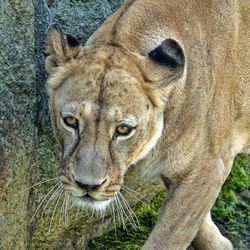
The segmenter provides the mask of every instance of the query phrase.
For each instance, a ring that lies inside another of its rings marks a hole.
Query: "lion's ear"
[[[49,74],[58,66],[62,65],[67,62],[73,59],[79,54],[81,46],[77,39],[71,35],[67,34],[64,33],[59,26],[55,24],[55,25],[51,26],[48,31],[45,43],[45,51],[47,56],[46,59],[45,66],[46,70]]]
[[[181,47],[175,40],[171,39],[167,39],[158,46],[149,52],[147,57],[144,58],[142,65],[142,70],[144,71],[146,79],[152,82],[162,82],[162,84],[166,84],[179,77],[182,75],[184,69],[185,61],[184,53]]]
[[[165,104],[166,99],[168,91],[165,90],[174,85],[170,84],[173,83],[183,75],[185,64],[185,58],[183,50],[179,44],[175,40],[171,39],[167,39],[158,46],[149,52],[147,56],[139,57],[139,64],[145,80],[144,88],[148,94],[151,100],[158,106],[166,105]]]
[[[180,45],[174,40],[170,39],[166,39],[164,42],[149,53],[149,58],[151,59],[160,65],[166,66],[167,67],[172,71],[177,71],[179,72],[183,70],[185,58],[184,60],[184,54],[182,49]]]

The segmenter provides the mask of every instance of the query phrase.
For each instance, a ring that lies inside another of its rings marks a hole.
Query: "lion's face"
[[[48,90],[50,98],[50,110],[54,131],[62,149],[62,169],[60,177],[63,187],[75,197],[79,204],[97,208],[104,208],[120,190],[124,176],[129,166],[145,157],[156,144],[162,132],[163,126],[163,96],[157,94],[146,82],[136,64],[128,58],[125,52],[113,47],[104,47],[99,49],[91,48],[82,48],[75,59],[59,66],[52,72],[48,82]],[[50,55],[47,59],[46,64],[55,65]]]
[[[161,133],[163,123],[161,110],[154,106],[148,97],[142,90],[140,79],[130,75],[124,69],[120,69],[116,67],[106,68],[108,66],[100,59],[100,63],[95,63],[85,62],[84,58],[75,65],[68,65],[71,72],[74,67],[78,68],[79,64],[86,65],[80,69],[74,69],[79,72],[71,76],[61,83],[59,87],[53,91],[54,95],[52,101],[54,121],[54,127],[61,143],[63,151],[62,175],[61,180],[65,189],[67,189],[83,203],[88,201],[102,203],[107,202],[119,192],[125,172],[130,164],[134,163],[145,156],[154,145]]]

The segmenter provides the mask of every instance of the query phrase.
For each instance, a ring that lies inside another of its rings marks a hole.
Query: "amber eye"
[[[69,127],[71,127],[75,129],[78,128],[78,122],[76,118],[72,116],[67,116],[69,117],[64,117],[63,120],[65,124]]]
[[[129,126],[125,125],[119,125],[116,129],[116,135],[120,135],[125,136],[129,134],[132,130],[133,128]]]

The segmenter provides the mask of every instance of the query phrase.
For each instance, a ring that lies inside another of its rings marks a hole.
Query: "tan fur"
[[[46,67],[50,75],[48,81],[51,118],[54,131],[63,151],[62,180],[65,188],[79,198],[87,193],[77,184],[76,180],[89,185],[98,185],[99,188],[89,192],[99,205],[105,200],[111,200],[120,190],[125,172],[131,163],[142,165],[146,172],[161,175],[164,182],[169,189],[169,195],[163,206],[155,227],[142,249],[155,250],[167,249],[171,250],[186,249],[191,243],[195,249],[206,250],[219,250],[234,249],[229,241],[223,237],[211,220],[210,211],[231,168],[235,154],[250,149],[250,5],[249,0],[209,0],[177,0],[173,1],[159,0],[126,0],[121,6],[90,38],[84,47],[68,43],[67,36],[57,28],[50,28],[46,43],[47,56]],[[183,50],[185,57],[185,63],[183,67],[172,69],[153,61],[147,54],[168,38],[175,40]],[[127,138],[113,136],[121,118],[136,127]],[[71,128],[65,129],[61,115],[62,111],[78,119],[79,126],[78,133]],[[162,130],[160,124],[163,119],[164,124]],[[74,103],[72,107],[67,105]]]

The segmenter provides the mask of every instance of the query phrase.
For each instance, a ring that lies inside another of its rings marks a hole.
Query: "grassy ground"
[[[248,162],[248,156],[241,154],[236,157],[233,168],[229,178],[224,185],[215,205],[212,211],[212,216],[223,233],[226,236],[231,239],[237,250],[245,250],[250,249],[250,181]],[[140,223],[140,228],[136,230],[130,225],[127,226],[127,231],[120,227],[110,232],[99,238],[92,240],[89,245],[89,249],[94,250],[116,250],[120,249],[125,250],[139,250],[152,230],[157,218],[163,200],[166,195],[166,192],[160,192],[148,205],[142,204],[138,206],[135,210]]]
[[[228,236],[237,248],[238,249],[250,249],[250,177],[249,172],[248,157],[245,155],[240,155],[235,159],[233,168],[230,176],[223,188],[212,211],[213,217],[217,223],[220,229],[224,235]]]

